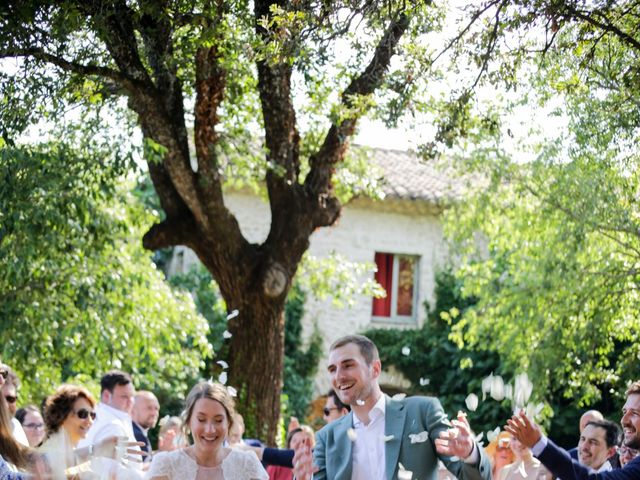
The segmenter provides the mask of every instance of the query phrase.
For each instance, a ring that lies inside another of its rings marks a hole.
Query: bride
[[[253,451],[242,451],[225,447],[224,443],[233,420],[234,410],[233,400],[223,385],[210,382],[201,382],[195,385],[187,397],[182,428],[191,433],[194,444],[183,449],[167,452],[161,452],[155,455],[146,478],[154,480],[268,480],[268,475]]]

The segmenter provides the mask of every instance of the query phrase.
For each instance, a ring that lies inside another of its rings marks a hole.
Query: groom
[[[327,425],[317,433],[316,446],[312,456],[308,445],[297,446],[294,461],[294,473],[297,479],[306,480],[313,474],[313,479],[346,480],[394,480],[400,478],[437,478],[438,458],[459,478],[467,480],[491,480],[491,467],[487,456],[474,440],[464,414],[460,413],[451,427],[438,399],[429,397],[412,397],[396,401],[382,394],[378,382],[381,371],[381,364],[376,346],[366,336],[352,335],[338,339],[330,348],[328,369],[333,387],[342,402],[351,406],[352,413]]]

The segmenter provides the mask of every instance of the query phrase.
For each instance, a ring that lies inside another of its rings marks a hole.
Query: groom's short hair
[[[374,343],[368,338],[362,335],[347,335],[336,340],[330,347],[330,352],[336,349],[351,343],[357,345],[368,366],[371,365],[372,362],[379,359],[379,355],[378,350]]]

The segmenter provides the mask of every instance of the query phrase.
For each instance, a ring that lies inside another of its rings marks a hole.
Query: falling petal
[[[227,330],[226,329],[223,333],[223,337],[224,339],[228,339],[232,337],[232,334]]]
[[[512,400],[513,398],[513,386],[510,384],[506,384],[508,385],[505,385],[504,393],[504,397],[507,399]]]
[[[401,351],[404,356],[409,356],[411,352],[411,350],[409,346],[404,346]]]
[[[417,434],[409,434],[409,437],[412,444],[417,443],[424,443],[429,437],[428,431],[424,431]]]
[[[403,400],[406,396],[406,393],[399,393],[394,395],[393,394],[392,400],[399,401]]]
[[[466,397],[465,401],[467,408],[471,411],[476,411],[479,401],[478,396],[472,393]]]
[[[450,427],[452,427],[453,426],[448,418],[446,416],[442,419],[442,423],[447,426]]]
[[[232,397],[237,397],[237,391],[234,387],[230,386],[227,386],[227,390],[228,394]]]
[[[352,442],[355,442],[357,438],[357,435],[354,429],[353,428],[349,428],[347,431],[347,435]]]
[[[219,375],[218,380],[218,382],[223,385],[225,385],[227,381],[227,372],[223,372]]]
[[[218,360],[220,361],[215,362],[219,365],[224,369],[228,369],[229,366],[228,363],[223,360]]]
[[[504,381],[501,376],[497,375],[492,377],[491,388],[490,393],[491,397],[498,401],[502,401],[504,398]]]
[[[383,438],[384,442],[388,442],[394,439],[395,438],[394,435],[384,435]]]
[[[361,399],[357,399],[356,402],[357,405],[361,406],[365,405],[365,401]]]
[[[412,480],[413,476],[413,472],[411,471],[406,470],[403,465],[399,462],[398,477],[397,475],[398,480]]]
[[[500,432],[500,427],[496,427],[493,431],[488,431],[487,434],[487,439],[490,443],[491,442],[497,438]]]
[[[239,314],[239,310],[235,309],[227,315],[226,319],[229,320],[230,320],[238,316]]]
[[[419,380],[419,382],[421,386],[425,386],[429,384],[430,383],[430,379],[428,378],[422,378],[422,376]]]
[[[453,463],[454,462],[460,461],[460,458],[456,456],[451,456],[450,459]]]
[[[524,407],[528,402],[533,390],[533,385],[528,376],[526,372],[516,376],[515,378],[514,395],[513,400],[516,407]]]
[[[486,394],[491,392],[491,386],[493,378],[493,374],[489,375],[489,376],[484,378],[482,382],[482,386],[483,402],[486,398]]]
[[[484,432],[480,432],[477,436],[476,434],[475,440],[476,442],[480,442],[484,436]]]

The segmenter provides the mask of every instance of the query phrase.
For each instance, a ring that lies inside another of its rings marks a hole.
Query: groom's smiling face
[[[331,351],[329,357],[329,362],[328,371],[330,375],[332,386],[343,403],[351,405],[356,405],[357,400],[362,400],[367,401],[374,391],[374,386],[380,373],[380,360],[374,360],[371,365],[368,365],[359,348],[356,344],[349,343]]]

